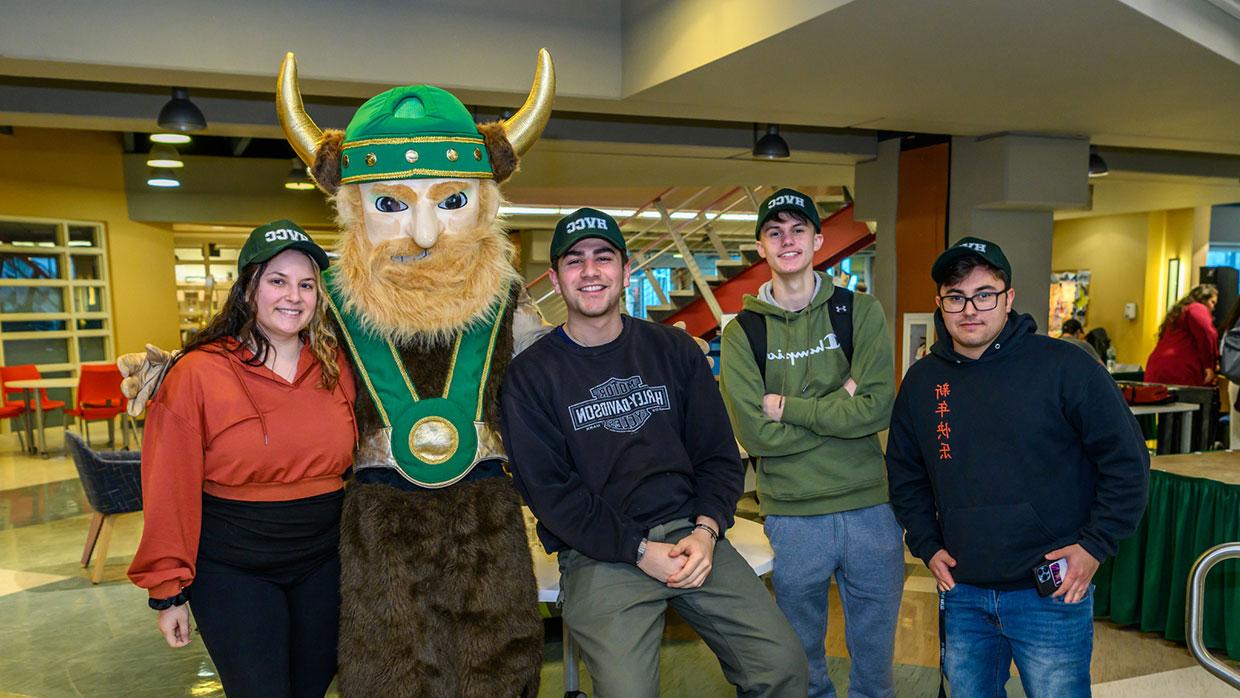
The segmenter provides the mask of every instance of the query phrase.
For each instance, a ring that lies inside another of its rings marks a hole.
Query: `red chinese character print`
[[[947,422],[939,422],[936,431],[937,438],[941,441],[946,441],[950,439],[951,428]]]
[[[939,450],[939,456],[940,460],[952,460],[950,445],[947,443],[941,443]]]
[[[935,413],[941,418],[947,414],[951,411],[946,401],[940,400],[936,406]]]
[[[935,398],[940,400],[950,396],[950,385],[946,383],[935,385]]]

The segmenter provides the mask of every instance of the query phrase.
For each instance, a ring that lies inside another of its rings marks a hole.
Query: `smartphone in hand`
[[[1039,595],[1045,597],[1054,593],[1062,584],[1068,568],[1066,557],[1046,563],[1034,568],[1033,573]]]

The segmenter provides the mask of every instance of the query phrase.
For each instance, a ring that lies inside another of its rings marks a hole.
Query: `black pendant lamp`
[[[1093,146],[1090,147],[1088,175],[1091,178],[1101,177],[1109,174],[1109,169],[1105,161]]]
[[[790,152],[788,144],[779,134],[779,125],[771,124],[764,135],[755,142],[752,151],[752,155],[757,158],[772,159],[786,159],[790,157]]]
[[[207,125],[206,119],[198,107],[189,100],[187,88],[172,88],[172,99],[161,109],[158,118],[158,126],[166,131],[181,132],[190,132],[204,130]]]

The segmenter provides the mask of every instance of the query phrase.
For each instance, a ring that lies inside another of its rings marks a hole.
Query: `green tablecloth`
[[[1193,564],[1203,552],[1217,544],[1240,540],[1240,486],[1153,470],[1151,474],[1149,507],[1135,535],[1119,545],[1116,556],[1102,565],[1096,575],[1095,615],[1123,625],[1137,625],[1141,630],[1161,633],[1166,639],[1185,643],[1185,613],[1187,602],[1187,581]],[[1230,657],[1240,659],[1240,561],[1231,560],[1216,565],[1206,580],[1204,614],[1204,641],[1208,647],[1225,650]]]

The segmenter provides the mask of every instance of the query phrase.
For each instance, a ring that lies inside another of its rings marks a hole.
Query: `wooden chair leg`
[[[88,566],[95,548],[104,519],[104,515],[98,512],[94,512],[91,518],[89,527],[81,560],[81,566],[84,568]]]
[[[103,517],[102,525],[97,545],[97,549],[98,553],[95,557],[95,562],[90,577],[92,584],[98,584],[102,579],[107,559],[107,552],[116,516],[108,515]]]

